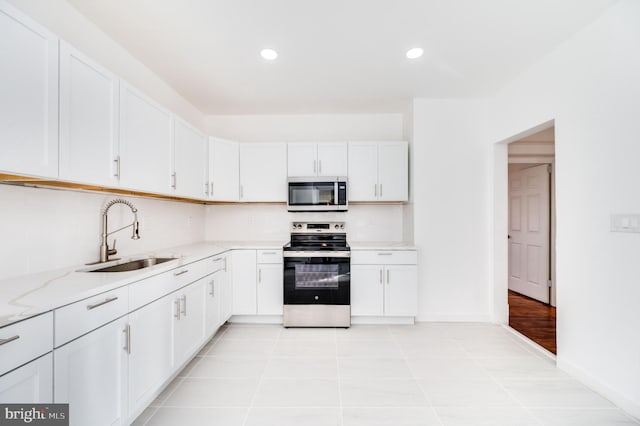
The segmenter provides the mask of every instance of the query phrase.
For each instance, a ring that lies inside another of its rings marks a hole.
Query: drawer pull
[[[9,343],[16,340],[20,338],[19,334],[14,336],[10,337],[6,339],[0,339],[0,346],[4,345],[5,344]]]
[[[263,255],[275,255],[278,253],[275,251],[272,251],[268,252],[262,252]]]
[[[379,252],[378,255],[381,256],[389,256],[393,255],[393,253],[389,252]]]
[[[187,315],[187,299],[186,295],[182,295],[180,299],[181,301],[182,307],[181,314],[186,317]]]
[[[222,260],[224,258],[220,257],[217,257],[219,258],[212,259],[212,262],[217,262]]]
[[[187,269],[177,272],[174,273],[174,276],[178,276],[188,273],[189,271],[190,270]]]
[[[87,310],[91,310],[106,304],[114,301],[118,299],[117,295],[116,297],[115,295],[114,297],[108,298],[100,302],[94,304],[88,305],[87,306]]]
[[[130,324],[127,324],[124,329],[123,331],[125,335],[125,348],[124,348],[127,353],[127,354],[131,354],[131,328]]]

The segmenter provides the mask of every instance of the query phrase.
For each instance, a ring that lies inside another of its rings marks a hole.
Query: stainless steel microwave
[[[290,177],[288,180],[288,211],[296,212],[329,211],[347,211],[348,207],[347,196],[347,177]]]

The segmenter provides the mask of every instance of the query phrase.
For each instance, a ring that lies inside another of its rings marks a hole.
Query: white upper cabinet
[[[239,146],[237,142],[228,141],[211,138],[209,140],[209,184],[207,189],[209,193],[209,199],[217,201],[238,201],[240,184],[239,181]]]
[[[240,148],[240,201],[247,202],[287,202],[287,147],[285,143],[241,143]]]
[[[403,142],[349,142],[348,167],[349,188],[348,186],[349,201],[394,201],[399,202],[408,200],[408,142]]]
[[[118,78],[110,72],[92,61],[87,57],[64,42],[60,42],[60,134],[59,177],[64,180],[108,186],[118,186],[117,172],[118,144]]]
[[[347,157],[347,143],[311,143],[288,143],[288,176],[293,177],[324,176],[347,176],[347,168],[348,164]]]
[[[120,87],[120,182],[123,187],[143,191],[163,194],[170,193],[171,177],[171,162],[172,114],[167,111],[122,81]]]
[[[175,195],[186,197],[203,199],[207,197],[207,137],[180,119],[175,119],[174,125],[173,152],[173,171],[171,176],[172,180],[171,184]]]
[[[0,1],[0,171],[46,177],[57,177],[58,173],[58,41],[57,37],[6,3]]]

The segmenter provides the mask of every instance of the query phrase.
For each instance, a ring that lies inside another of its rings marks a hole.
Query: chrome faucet
[[[126,228],[131,227],[133,228],[131,239],[136,240],[140,239],[139,232],[139,224],[137,216],[138,211],[131,202],[123,199],[116,199],[109,202],[104,209],[102,215],[102,239],[100,247],[100,258],[99,262],[102,263],[109,261],[109,256],[118,253],[115,247],[116,241],[114,238],[113,247],[109,248],[107,240],[108,236]],[[108,232],[108,222],[107,218],[109,209],[116,204],[124,204],[129,207],[134,215],[134,221],[130,224],[110,232]]]

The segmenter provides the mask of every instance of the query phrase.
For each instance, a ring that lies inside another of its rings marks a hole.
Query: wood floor
[[[509,290],[508,298],[509,306],[509,325],[514,329],[518,331],[556,355],[556,308],[538,301]]]

